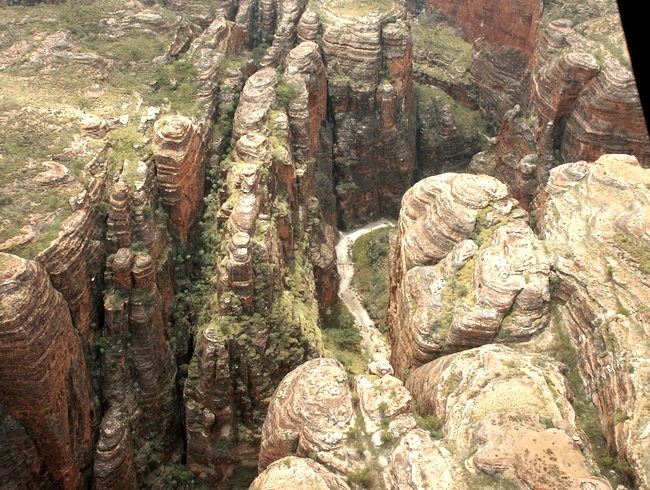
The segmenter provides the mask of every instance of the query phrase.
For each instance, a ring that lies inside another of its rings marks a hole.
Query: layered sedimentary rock
[[[567,162],[582,160],[592,161],[605,153],[625,153],[635,155],[644,166],[650,166],[650,142],[633,74],[623,67],[612,64],[607,67],[578,99],[573,110],[567,119],[561,149],[563,159]]]
[[[40,264],[8,254],[0,254],[0,353],[0,403],[4,404],[10,417],[25,427],[40,457],[32,459],[32,471],[39,471],[39,458],[43,459],[44,470],[64,489],[75,489],[81,487],[81,472],[90,462],[92,446],[90,403],[90,384],[82,344],[64,299],[53,287],[45,270]],[[20,441],[12,437],[1,444],[12,451]],[[5,433],[8,437],[19,428]]]
[[[325,68],[322,61],[318,45],[313,42],[303,42],[290,52],[286,60],[285,76],[296,94],[289,107],[288,118],[291,129],[291,147],[294,164],[293,170],[288,165],[289,161],[278,163],[283,180],[292,179],[296,181],[295,190],[291,184],[287,186],[290,193],[295,191],[295,202],[306,207],[310,216],[311,240],[314,245],[319,244],[310,248],[310,257],[313,265],[321,313],[326,311],[334,301],[338,283],[338,274],[336,270],[334,248],[336,237],[336,200],[333,192],[332,175],[333,170],[331,128],[327,120],[327,84]]]
[[[399,485],[393,488],[413,488],[429,478],[443,477],[449,483],[452,468],[458,469],[450,454],[433,442],[429,433],[415,428],[416,424],[411,403],[411,396],[399,380],[389,375],[381,377],[369,375],[357,376],[353,382],[354,396],[348,384],[347,375],[340,362],[330,359],[317,359],[300,366],[285,378],[274,395],[263,430],[260,457],[260,476],[255,484],[275,485],[276,479],[302,474],[307,480],[318,467],[336,481],[343,476],[350,483],[369,485]],[[297,463],[294,470],[278,475],[278,469],[289,461]],[[396,448],[393,441],[401,440]],[[308,460],[287,456],[291,454]]]
[[[392,346],[391,362],[399,376],[403,376],[410,370],[446,353],[477,346],[494,341],[520,341],[529,339],[548,324],[550,296],[548,277],[550,267],[546,252],[525,221],[526,214],[507,193],[504,184],[491,177],[462,174],[446,174],[421,181],[404,196],[396,254],[392,267],[388,317]]]
[[[647,437],[648,423],[647,411],[648,397],[646,381],[650,367],[648,363],[648,306],[650,299],[650,286],[647,279],[650,244],[648,215],[650,172],[640,167],[634,158],[626,155],[605,155],[594,163],[580,162],[562,165],[552,170],[545,190],[534,203],[538,219],[537,228],[553,253],[553,268],[558,277],[557,295],[567,304],[559,309],[565,325],[578,354],[578,365],[591,397],[598,409],[610,454],[628,460],[640,488],[650,484],[648,457],[650,450]]]
[[[271,46],[266,51],[260,61],[260,66],[276,66],[283,61],[287,54],[295,45],[297,38],[296,28],[299,19],[302,13],[303,6],[301,1],[296,0],[282,0],[277,2],[275,24],[275,29]],[[272,2],[261,2],[262,6],[268,5],[271,6]],[[267,38],[262,31],[262,39]]]
[[[478,89],[480,107],[486,119],[495,128],[499,127],[506,113],[516,105],[527,106],[530,92],[530,55],[519,48],[511,46],[494,46],[479,38],[473,45],[472,74]]]
[[[200,478],[219,484],[235,464],[250,464],[255,458],[261,428],[272,393],[284,375],[306,360],[321,355],[322,345],[317,325],[319,313],[316,297],[322,300],[323,311],[334,297],[336,280],[333,246],[335,237],[331,175],[331,139],[327,139],[325,72],[316,43],[305,42],[288,53],[283,79],[269,65],[249,77],[242,91],[233,121],[231,144],[234,150],[221,165],[224,178],[215,215],[222,240],[217,252],[217,295],[211,308],[212,320],[199,331],[185,389],[188,442],[188,465]]]
[[[156,121],[152,145],[160,195],[163,203],[171,208],[171,220],[179,230],[181,242],[186,244],[189,230],[194,224],[200,211],[205,180],[203,163],[206,157],[209,140],[207,128],[204,124],[194,124],[187,118],[183,116],[170,116]]]
[[[513,46],[529,54],[533,51],[537,28],[543,12],[543,3],[539,0],[526,0],[522,1],[506,0],[501,0],[494,2],[487,2],[483,0],[473,0],[460,4],[451,0],[443,0],[439,1],[428,1],[428,7],[439,9],[449,18],[459,23],[471,40],[482,38],[491,45],[498,46]]]
[[[47,471],[45,463],[39,455],[33,440],[28,433],[23,425],[14,418],[1,403],[0,406],[0,487],[13,490],[25,488],[42,489],[60,488],[60,486]]]
[[[539,42],[536,48],[531,89],[532,93],[531,104],[540,126],[552,121],[555,127],[554,133],[564,161],[594,160],[604,153],[623,153],[634,154],[646,167],[650,148],[650,144],[634,79],[632,73],[620,63],[625,63],[625,53],[616,58],[614,48],[606,49],[604,45],[578,34],[569,20],[561,19],[550,23],[541,33]],[[623,41],[613,40],[620,28],[615,14],[613,22],[601,21],[602,34],[590,36],[597,39],[609,38],[607,47]],[[590,26],[584,32],[588,37],[594,28]]]
[[[350,426],[353,415],[351,392],[348,385],[347,374],[338,361],[324,358],[310,361],[290,373],[279,386],[270,405],[262,432],[262,442],[259,458],[259,468],[261,472],[271,463],[291,454],[305,456],[312,452],[322,450],[328,451],[341,444],[346,429]],[[322,391],[326,385],[328,390]]]
[[[475,0],[461,4],[448,0],[438,2],[426,1],[427,9],[438,17],[444,17],[451,25],[459,27],[464,34],[464,38],[473,45],[471,67],[471,74],[478,91],[478,100],[484,116],[494,128],[498,128],[505,113],[516,104],[527,106],[530,77],[530,65],[537,38],[539,26],[543,12],[543,3],[538,0],[515,1],[507,0],[492,2],[481,0]]]
[[[206,105],[206,119],[210,119],[215,112],[220,88],[220,68],[227,58],[239,55],[248,41],[246,34],[242,28],[242,26],[218,16],[206,30],[192,42],[188,49],[188,58],[193,60],[200,75],[199,99]]]
[[[325,468],[317,463],[309,459],[291,457],[287,457],[272,464],[253,482],[250,488],[254,490],[279,490],[289,488],[304,490],[349,490],[349,487],[343,478],[333,474]]]
[[[540,35],[540,40],[535,51],[536,67],[533,73],[532,94],[532,101],[538,120],[542,125],[552,121],[559,133],[579,94],[594,77],[601,71],[597,61],[592,54],[580,50],[583,46],[580,37],[572,28],[572,24],[567,20],[558,20],[551,23]],[[575,50],[565,53],[567,44]]]
[[[323,51],[328,70],[329,101],[334,120],[336,189],[342,225],[347,228],[356,223],[368,221],[382,214],[397,214],[400,197],[411,184],[415,159],[415,119],[411,69],[412,49],[408,26],[401,20],[406,13],[396,4],[374,5],[339,4],[326,1],[318,10],[323,30]]]
[[[609,482],[593,476],[581,448],[574,424],[575,415],[569,401],[570,394],[558,363],[544,357],[520,354],[504,346],[487,345],[482,347],[447,356],[414,370],[406,384],[422,413],[434,414],[445,421],[443,428],[446,437],[455,442],[460,450],[476,443],[479,449],[472,454],[468,462],[474,469],[490,475],[501,475],[529,488],[580,488],[611,489]]]
[[[503,182],[507,183],[509,192],[519,203],[523,207],[527,209],[535,194],[539,185],[538,176],[538,157],[537,136],[534,121],[526,118],[520,106],[516,104],[514,108],[505,113],[499,131],[496,145],[494,149],[495,176]]]
[[[124,425],[123,414],[118,410],[113,409],[103,417],[100,436],[95,453],[94,470],[96,481],[96,488],[103,490],[115,490],[119,489],[132,490],[137,488],[136,476],[133,465],[133,449],[129,429]]]
[[[472,120],[469,109],[456,105],[455,110],[465,113],[459,115],[462,119],[455,115],[450,105],[455,103],[450,98],[440,91],[430,88],[421,86],[416,88],[418,129],[417,134],[417,176],[422,178],[448,172],[461,172],[465,170],[472,158],[480,149],[479,134],[475,125],[467,122]]]

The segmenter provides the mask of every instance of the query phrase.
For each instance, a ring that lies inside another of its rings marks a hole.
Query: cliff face
[[[340,221],[344,229],[358,222],[366,222],[383,214],[397,214],[400,197],[412,183],[415,158],[415,120],[411,65],[412,51],[409,29],[404,21],[405,11],[396,4],[359,6],[352,2],[347,3],[326,2],[313,6],[322,25],[323,53],[327,69],[329,101],[334,123],[334,151],[336,182]]]
[[[3,414],[3,454],[15,454],[26,444],[25,450],[33,454],[18,466],[23,472],[15,476],[25,482],[41,479],[33,474],[42,468],[64,489],[81,488],[81,472],[90,464],[92,448],[90,386],[81,340],[74,326],[65,300],[53,287],[44,268],[37,263],[2,253],[0,257],[1,277],[0,348],[2,352],[0,364],[0,401],[10,412]]]
[[[206,157],[208,146],[208,128],[203,124],[195,125],[188,118],[180,116],[172,116],[168,118],[159,119],[154,126],[154,134],[152,142],[154,159],[159,190],[162,203],[171,209],[170,218],[179,231],[181,244],[187,243],[189,229],[195,222],[200,212],[205,179],[204,169],[202,164]]]
[[[635,155],[645,168],[650,166],[650,144],[641,106],[632,72],[622,67],[611,64],[604,70],[578,99],[573,110],[567,120],[561,148],[562,158],[567,162],[581,160],[593,161],[605,153],[623,153]]]
[[[649,287],[647,281],[648,233],[648,171],[640,168],[634,158],[624,155],[606,155],[593,163],[579,162],[560,166],[552,170],[547,187],[533,205],[537,211],[539,232],[553,251],[553,267],[558,277],[557,296],[566,303],[559,310],[578,355],[580,372],[586,383],[589,395],[597,407],[610,452],[628,461],[640,488],[648,485],[648,441],[642,435],[647,425],[647,391],[644,386],[648,370],[647,340]]]
[[[527,340],[548,324],[550,295],[548,282],[549,264],[545,251],[526,223],[527,213],[516,206],[516,201],[508,197],[504,184],[491,177],[462,174],[447,174],[420,181],[404,196],[395,256],[391,272],[391,288],[387,318],[392,347],[391,363],[400,377],[417,367],[443,354],[496,341],[508,342]]]
[[[250,465],[257,452],[258,432],[264,420],[269,399],[282,376],[304,361],[322,354],[322,345],[318,328],[319,310],[327,309],[336,291],[336,271],[334,261],[331,194],[331,160],[321,157],[327,149],[325,71],[316,43],[304,42],[288,53],[283,77],[271,66],[259,70],[246,80],[234,115],[231,144],[234,150],[221,163],[224,179],[215,213],[219,223],[220,243],[216,251],[217,294],[208,298],[211,303],[208,323],[201,325],[184,393],[187,413],[188,465],[199,477],[218,483],[231,471],[233,463]]]
[[[75,488],[91,483],[98,488],[166,487],[171,479],[169,467],[182,461],[180,385],[184,378],[188,465],[198,478],[218,486],[237,464],[255,467],[261,445],[260,488],[294,484],[307,471],[315,485],[356,486],[376,456],[385,485],[409,489],[438,479],[449,487],[468,478],[460,463],[416,424],[409,394],[395,377],[359,376],[350,391],[339,367],[327,362],[292,372],[284,386],[294,414],[274,392],[287,372],[324,353],[318,327],[335,299],[337,279],[334,250],[337,224],[345,229],[383,215],[395,215],[405,193],[389,310],[395,370],[400,378],[436,357],[488,343],[538,341],[549,320],[549,270],[556,270],[563,317],[584,360],[581,368],[603,420],[611,453],[629,461],[640,484],[647,483],[644,405],[646,286],[632,271],[647,273],[646,175],[638,168],[624,172],[619,156],[588,167],[578,163],[551,173],[557,158],[595,160],[604,150],[635,154],[647,167],[650,148],[631,74],[626,68],[616,19],[598,16],[603,5],[584,7],[593,20],[575,25],[566,20],[539,22],[557,6],[533,1],[415,2],[283,1],[168,1],[166,10],[154,5],[39,5],[28,11],[0,6],[7,28],[0,31],[0,188],[2,271],[0,351],[0,487]],[[516,427],[510,412],[473,423],[481,449],[472,463],[487,474],[506,467],[507,476],[529,486],[541,485],[541,476],[501,447],[506,438],[545,433],[535,419]],[[498,141],[471,166],[502,179],[448,174],[407,189],[417,177],[462,170],[486,141],[479,109],[499,133]],[[539,241],[528,228],[526,211],[550,174],[551,184],[533,205],[543,236],[563,254]],[[339,387],[326,400],[312,390],[310,373]],[[311,409],[311,399],[342,411],[335,421]],[[581,270],[582,246],[605,264]],[[634,202],[628,210],[595,198],[590,190],[615,202]],[[303,457],[315,453],[316,462],[289,457],[296,450]],[[567,217],[583,212],[584,228]],[[565,398],[553,366],[553,387]],[[568,476],[575,482],[591,478],[580,472]],[[516,359],[530,372],[532,361]],[[550,440],[569,444],[554,432]]]

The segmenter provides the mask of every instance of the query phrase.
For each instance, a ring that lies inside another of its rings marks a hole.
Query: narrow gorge
[[[265,489],[618,489],[650,489],[650,141],[615,2],[576,0],[129,0],[0,1],[0,490]]]

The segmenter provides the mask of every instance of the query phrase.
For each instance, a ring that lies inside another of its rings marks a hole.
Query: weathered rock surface
[[[122,413],[118,410],[111,410],[103,417],[100,437],[95,451],[94,472],[96,480],[96,488],[103,490],[115,490],[119,489],[132,490],[137,488],[136,474],[133,465],[133,450],[129,430],[124,423]]]
[[[199,331],[194,358],[190,365],[185,390],[188,443],[188,465],[200,478],[219,484],[234,465],[254,462],[258,451],[259,433],[273,392],[284,375],[307,360],[322,355],[322,343],[318,329],[319,305],[324,312],[336,293],[336,270],[334,262],[335,220],[331,176],[331,138],[327,138],[325,70],[316,44],[306,41],[287,53],[284,78],[280,80],[275,69],[268,65],[251,75],[244,86],[234,115],[231,144],[234,150],[222,164],[224,184],[219,193],[219,206],[215,212],[222,239],[216,264],[218,274],[217,295],[211,308],[212,321]],[[285,100],[287,91],[294,95]]]
[[[503,182],[507,183],[509,192],[519,203],[523,207],[527,209],[535,194],[539,185],[538,176],[538,153],[536,129],[533,120],[525,118],[524,113],[520,106],[516,104],[514,108],[505,113],[499,131],[496,145],[494,150],[495,176]]]
[[[44,462],[39,455],[33,440],[27,432],[24,426],[13,417],[4,406],[0,404],[0,488],[11,490],[17,490],[25,488],[43,490],[55,488],[61,488],[61,485],[53,480],[51,475],[47,473],[47,469]]]
[[[298,21],[301,16],[303,8],[302,2],[295,0],[282,0],[277,3],[275,14],[275,29],[271,46],[266,51],[260,61],[260,66],[276,66],[281,63],[289,52],[295,45],[297,38],[297,28]],[[263,15],[265,13],[264,6],[272,6],[273,2],[261,2]],[[262,39],[266,38],[263,24],[262,29]]]
[[[316,467],[326,470],[331,478],[347,477],[348,483],[359,483],[357,474],[367,474],[364,485],[398,484],[390,488],[416,488],[417,483],[435,476],[449,477],[453,462],[448,452],[435,444],[427,432],[415,429],[416,422],[412,411],[411,396],[399,380],[389,375],[378,377],[370,375],[357,376],[353,382],[358,404],[354,402],[345,371],[339,362],[331,359],[315,359],[297,368],[282,381],[272,400],[262,434],[259,482],[273,482],[280,476],[273,476],[283,464],[300,460],[286,455],[293,454],[306,459],[307,465],[300,463],[295,470],[284,470],[290,475],[305,473],[307,479]],[[373,461],[377,464],[369,475],[368,471]],[[396,449],[392,443],[400,438],[401,442]]]
[[[8,421],[15,428],[6,435],[20,433],[20,428],[15,427],[15,422],[22,424],[33,441],[47,472],[65,489],[75,489],[81,487],[81,472],[90,462],[92,448],[90,386],[81,340],[74,326],[65,300],[53,287],[44,268],[38,263],[2,253],[0,257],[0,398],[14,422]],[[2,444],[12,451],[18,442],[13,437]],[[32,471],[39,471],[39,457],[32,460]]]
[[[567,120],[561,148],[562,158],[567,162],[582,160],[593,161],[605,153],[621,153],[634,154],[645,167],[650,166],[650,141],[632,72],[620,66],[608,65],[582,95],[578,99],[573,110]]]
[[[538,231],[553,252],[553,268],[558,276],[557,295],[567,304],[559,309],[578,355],[580,373],[584,377],[589,394],[597,407],[610,453],[628,461],[641,488],[650,484],[648,453],[648,395],[646,380],[650,367],[648,363],[648,315],[646,306],[650,300],[650,285],[647,280],[648,268],[649,227],[648,215],[650,173],[639,166],[634,158],[626,155],[605,155],[593,163],[579,162],[559,166],[551,171],[547,187],[534,204],[538,219]]]
[[[469,109],[462,107],[453,101],[444,93],[429,87],[416,86],[417,114],[417,176],[423,178],[448,172],[461,172],[465,170],[472,158],[480,149],[480,135],[472,121]],[[456,116],[451,104],[455,104]]]
[[[572,28],[572,24],[566,20],[558,20],[550,23],[540,34],[540,40],[535,49],[535,67],[532,80],[532,101],[538,120],[542,124],[552,122],[559,133],[579,94],[594,77],[601,71],[596,59],[590,53],[583,51],[585,42]],[[566,53],[567,43],[572,50]]]
[[[197,219],[202,201],[205,178],[203,165],[208,148],[209,137],[207,127],[202,124],[193,124],[188,118],[181,116],[171,116],[157,121],[154,127],[154,135],[152,143],[160,194],[163,203],[171,208],[171,220],[179,230],[181,242],[186,244],[189,230]]]
[[[434,1],[430,0],[426,3],[433,9],[440,9],[449,18],[457,22],[465,31],[471,42],[481,37],[488,43],[494,46],[512,46],[532,55],[538,27],[543,11],[543,3],[539,0],[526,0],[522,1],[504,0],[493,2],[487,2],[483,0],[473,0],[460,4],[451,0]]]
[[[250,488],[254,490],[279,490],[288,488],[306,490],[349,490],[349,487],[343,478],[332,473],[322,466],[312,460],[308,459],[293,457],[287,457],[271,464],[252,484]]]
[[[398,239],[398,249],[392,269],[388,319],[392,343],[392,364],[399,376],[443,354],[477,346],[494,341],[520,341],[528,339],[548,325],[550,297],[548,278],[550,267],[546,252],[524,220],[526,215],[507,194],[502,183],[490,177],[447,174],[422,180],[405,196]],[[470,188],[473,201],[463,200]]]
[[[490,475],[499,475],[531,488],[581,488],[610,489],[610,485],[604,480],[594,477],[578,444],[574,424],[575,415],[569,401],[570,394],[558,363],[539,356],[518,354],[508,347],[491,345],[481,347],[441,358],[414,371],[406,384],[422,413],[434,414],[445,421],[443,428],[446,437],[455,442],[460,450],[476,443],[479,449],[470,457],[469,464],[477,470]],[[556,427],[548,428],[543,424],[550,421]]]
[[[302,456],[318,451],[329,451],[341,445],[346,430],[350,425],[353,415],[352,399],[345,370],[339,362],[331,359],[324,358],[309,361],[290,373],[279,386],[270,405],[262,432],[262,441],[259,458],[259,468],[262,472],[269,464],[293,453]]]
[[[334,122],[336,189],[342,226],[346,229],[356,223],[367,222],[383,214],[397,215],[400,197],[412,183],[415,158],[415,117],[411,70],[412,50],[408,26],[402,21],[406,13],[398,4],[374,5],[339,4],[335,2],[326,2],[318,8],[323,30],[323,52],[328,70],[329,103],[333,114]]]

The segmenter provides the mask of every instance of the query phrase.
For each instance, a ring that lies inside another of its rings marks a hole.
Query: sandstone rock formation
[[[309,459],[291,457],[287,457],[271,464],[252,484],[250,488],[254,490],[267,490],[292,488],[304,490],[349,490],[350,487],[346,484],[344,479],[330,472],[322,466],[315,462]]]
[[[545,251],[524,220],[526,214],[506,192],[505,185],[491,177],[462,174],[446,174],[426,179],[417,184],[405,195],[399,225],[398,245],[392,268],[388,318],[392,347],[391,363],[400,377],[409,371],[443,354],[496,341],[520,341],[528,339],[548,325],[550,296],[548,280],[549,264]]]
[[[567,162],[582,160],[592,161],[605,153],[625,153],[635,155],[644,166],[650,166],[650,142],[633,76],[630,71],[620,66],[609,65],[579,98],[567,121],[561,149],[563,159]]]
[[[329,451],[340,445],[353,416],[352,400],[346,373],[338,361],[324,358],[308,362],[291,372],[280,384],[269,407],[269,411],[262,432],[262,442],[259,459],[259,468],[262,472],[269,464],[293,453],[303,457],[314,451]]]
[[[532,488],[584,488],[607,489],[612,488],[605,480],[594,477],[580,448],[574,425],[574,413],[569,401],[570,394],[558,363],[535,355],[520,354],[504,346],[488,345],[448,356],[414,370],[406,385],[423,413],[433,414],[445,420],[443,432],[461,448],[469,448],[472,443],[477,444],[479,449],[470,457],[469,463],[477,470],[490,475],[499,475]]]
[[[201,327],[185,388],[188,441],[188,465],[201,478],[218,483],[228,474],[233,463],[253,461],[257,451],[258,435],[271,396],[282,376],[306,360],[321,355],[322,345],[318,328],[319,306],[325,311],[335,295],[336,276],[334,260],[334,224],[331,176],[331,160],[323,157],[331,140],[323,136],[326,129],[325,71],[316,43],[306,42],[288,52],[284,77],[269,65],[249,77],[241,93],[233,121],[231,144],[234,150],[221,164],[224,178],[215,215],[223,238],[217,252],[217,296],[212,298],[211,321]],[[324,209],[318,197],[323,197]]]
[[[122,413],[118,410],[113,409],[103,417],[99,440],[97,445],[94,463],[94,472],[96,479],[96,488],[104,490],[120,489],[133,490],[137,488],[136,476],[133,465],[133,450],[129,430],[125,426]]]
[[[580,374],[584,377],[590,396],[598,409],[610,453],[628,461],[641,488],[649,482],[648,465],[647,416],[645,410],[648,395],[644,380],[649,370],[647,348],[649,287],[647,279],[648,267],[648,197],[649,172],[640,167],[634,158],[626,155],[605,155],[594,163],[578,162],[559,166],[551,171],[547,188],[535,202],[538,231],[553,252],[553,268],[558,277],[557,296],[567,304],[560,308],[562,318],[578,353]]]
[[[238,464],[255,467],[261,442],[265,461],[295,443],[300,457],[273,462],[258,482],[261,487],[291,485],[308,473],[316,486],[355,487],[370,469],[387,486],[416,489],[437,481],[442,488],[466,485],[468,471],[447,446],[416,427],[411,397],[395,377],[360,376],[353,384],[357,399],[342,380],[336,397],[351,415],[341,427],[320,429],[317,409],[288,415],[272,395],[286,373],[324,352],[318,327],[336,296],[335,226],[348,228],[382,215],[396,215],[402,195],[417,176],[462,170],[480,145],[484,127],[475,121],[477,107],[501,134],[493,149],[474,159],[473,167],[495,172],[525,209],[550,174],[552,183],[533,208],[550,242],[578,244],[550,259],[525,224],[527,216],[505,193],[505,186],[483,177],[446,177],[409,194],[391,301],[395,370],[400,378],[430,358],[487,342],[522,341],[535,336],[548,322],[548,264],[558,273],[555,289],[568,304],[561,310],[584,362],[581,369],[602,416],[612,457],[630,462],[640,486],[647,482],[644,343],[646,284],[629,271],[647,272],[644,174],[637,167],[626,177],[610,176],[618,162],[581,178],[582,164],[552,174],[557,158],[594,160],[604,151],[635,153],[645,166],[650,150],[630,72],[626,70],[617,19],[596,17],[604,5],[569,5],[594,18],[574,29],[568,20],[541,23],[542,1],[483,1],[399,2],[169,0],[164,10],[149,0],[117,8],[101,2],[29,8],[0,7],[5,29],[0,30],[0,249],[16,255],[0,255],[4,288],[0,293],[0,440],[0,486],[11,488],[101,488],[170,487],[184,455],[177,385],[185,380],[187,464],[201,482],[219,486]],[[540,482],[509,454],[494,456],[503,438],[539,432],[539,420],[514,421],[506,414],[475,428],[482,448],[473,465],[488,472],[507,466],[530,486]],[[571,204],[593,199],[587,181],[615,203],[622,195],[634,205],[597,219],[607,202],[588,204],[594,217],[578,235],[606,264],[579,271],[582,242],[571,231],[583,225],[561,223]],[[291,399],[300,408],[301,392],[320,397],[302,371],[294,371]],[[291,420],[291,430],[259,436],[270,402],[274,427]],[[432,89],[428,96],[415,98],[413,80]],[[481,476],[467,484],[498,487],[498,477],[485,484]],[[554,193],[566,197],[549,216]],[[562,7],[553,2],[545,7],[546,14]],[[296,439],[296,426],[310,429]],[[407,21],[407,12],[426,14]]]
[[[39,470],[39,461],[63,489],[75,489],[81,487],[81,472],[90,462],[92,446],[90,403],[90,385],[80,338],[74,326],[65,300],[53,287],[44,268],[37,263],[2,253],[0,257],[0,305],[0,401],[6,408],[13,427],[19,422],[28,433],[39,456],[32,459],[32,471]],[[7,438],[1,445],[14,453],[21,439],[11,435],[21,430],[17,427],[3,433]]]
[[[33,440],[28,433],[23,425],[14,418],[1,403],[0,406],[0,487],[10,489],[28,488],[41,489],[57,488],[61,486],[47,472],[45,463],[39,454]]]
[[[538,174],[538,166],[539,162],[536,129],[532,120],[526,118],[520,106],[516,105],[513,109],[506,112],[500,127],[494,153],[495,175],[501,181],[507,183],[509,192],[519,203],[523,207],[527,209],[539,187]]]
[[[381,214],[397,214],[401,195],[411,185],[415,158],[415,119],[411,69],[412,49],[408,27],[403,20],[405,13],[396,3],[358,6],[352,3],[325,2],[317,8],[323,31],[323,52],[328,71],[328,89],[330,106],[333,112],[334,125],[336,188],[342,225],[345,229],[356,223],[369,221]]]
[[[475,125],[467,123],[471,120],[466,117],[471,114],[468,109],[460,106],[441,91],[421,86],[416,86],[418,132],[417,137],[418,158],[417,167],[417,176],[423,178],[448,172],[461,172],[465,170],[472,158],[480,149],[480,136]],[[457,112],[455,117],[452,105]]]
[[[397,485],[390,488],[415,488],[418,483],[430,478],[433,483],[437,477],[450,478],[450,469],[458,469],[448,452],[433,442],[428,432],[414,428],[416,424],[411,405],[411,396],[399,380],[389,375],[378,377],[370,375],[357,376],[354,380],[354,396],[348,384],[347,375],[338,361],[324,358],[307,362],[288,375],[279,386],[269,407],[269,414],[263,428],[260,456],[260,476],[254,484],[275,485],[287,478],[310,478],[314,472],[323,472],[335,481],[346,476],[348,483],[368,485]],[[281,466],[292,466],[291,471]],[[292,453],[301,458],[288,456]]]
[[[163,203],[171,208],[171,219],[180,232],[181,243],[186,243],[188,232],[198,217],[202,200],[205,178],[202,163],[205,159],[208,145],[207,128],[203,125],[194,125],[188,118],[181,116],[172,116],[158,120],[154,126],[153,151],[161,197]]]

